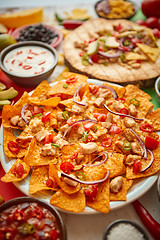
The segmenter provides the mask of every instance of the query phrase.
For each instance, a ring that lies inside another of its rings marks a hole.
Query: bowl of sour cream
[[[23,86],[30,87],[36,86],[41,82],[44,80],[47,80],[54,70],[56,66],[58,58],[56,50],[48,44],[36,41],[27,41],[25,42],[17,43],[6,48],[1,52],[0,59],[0,66],[4,73],[11,79],[18,84]]]

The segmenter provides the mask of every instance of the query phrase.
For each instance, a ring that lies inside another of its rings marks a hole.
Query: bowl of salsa
[[[12,240],[22,240],[20,239],[27,240],[65,240],[67,239],[65,227],[61,217],[57,210],[53,207],[47,204],[40,200],[34,198],[28,197],[24,197],[20,198],[16,198],[9,201],[5,203],[0,206],[0,239],[3,240],[9,239]]]

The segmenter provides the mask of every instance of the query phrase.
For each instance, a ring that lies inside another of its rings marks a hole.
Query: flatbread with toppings
[[[132,83],[140,83],[144,85],[148,79],[152,79],[160,75],[160,47],[160,41],[155,38],[152,32],[152,30],[127,20],[108,20],[100,18],[86,21],[83,25],[79,27],[66,36],[63,47],[65,58],[70,70],[88,75],[90,77],[117,83],[125,84]]]

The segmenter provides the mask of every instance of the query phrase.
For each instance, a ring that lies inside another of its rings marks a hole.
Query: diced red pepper
[[[109,138],[104,138],[101,143],[102,146],[105,147],[110,147],[112,144],[112,138],[108,137]]]
[[[53,141],[54,134],[53,136],[53,134],[49,134],[45,136],[43,144],[45,145],[46,144],[54,142]]]
[[[154,128],[151,124],[145,123],[140,126],[140,130],[144,131],[145,132],[149,132],[150,133],[154,131]]]
[[[14,220],[21,221],[25,220],[24,219],[24,211],[22,209],[18,208],[17,208],[14,213],[13,216]]]
[[[50,121],[51,113],[52,112],[48,112],[44,113],[44,115],[42,117],[42,122],[44,123],[48,121]]]
[[[12,153],[17,154],[19,152],[20,148],[20,147],[16,142],[12,141],[11,140],[8,144],[8,148]]]
[[[140,160],[136,160],[133,165],[133,173],[137,173],[141,171],[142,165],[142,164]]]
[[[96,53],[91,55],[91,59],[94,63],[98,63],[98,54]]]
[[[151,137],[147,136],[146,135],[145,143],[145,147],[151,150],[152,150],[156,149],[159,143],[160,142],[155,139]]]
[[[121,128],[114,124],[113,124],[110,129],[110,132],[115,134],[119,134],[122,130]]]
[[[115,28],[115,30],[119,32],[123,27],[121,23],[119,23]]]
[[[68,173],[69,171],[74,170],[74,165],[69,162],[66,161],[64,162],[60,165],[60,168],[63,172]]]

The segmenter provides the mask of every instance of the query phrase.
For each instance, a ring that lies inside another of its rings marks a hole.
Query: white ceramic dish
[[[154,175],[146,178],[133,185],[127,195],[127,200],[125,201],[115,201],[110,203],[111,210],[113,210],[124,206],[137,199],[146,193],[153,185],[156,181],[158,177],[158,175]],[[28,191],[29,187],[29,182],[30,178],[29,175],[26,179],[20,182],[14,183],[17,188],[25,194],[45,201],[45,202],[49,203],[50,201],[51,194],[46,191],[41,192],[37,194],[31,195],[30,195]],[[5,156],[3,146],[3,127],[1,127],[0,138],[0,156],[2,165],[5,172],[9,172],[8,171],[11,167],[15,161],[16,160],[11,160],[7,157]],[[95,210],[88,207],[86,207],[84,211],[80,214],[95,214],[99,213],[99,212]],[[89,79],[87,83],[93,83],[98,85],[102,85],[102,81],[97,80],[93,79]],[[51,83],[51,86],[55,86],[56,82],[55,83]],[[120,86],[121,85],[111,84],[116,86]],[[59,209],[59,210],[64,211],[64,210]],[[31,91],[30,96],[32,93]]]

